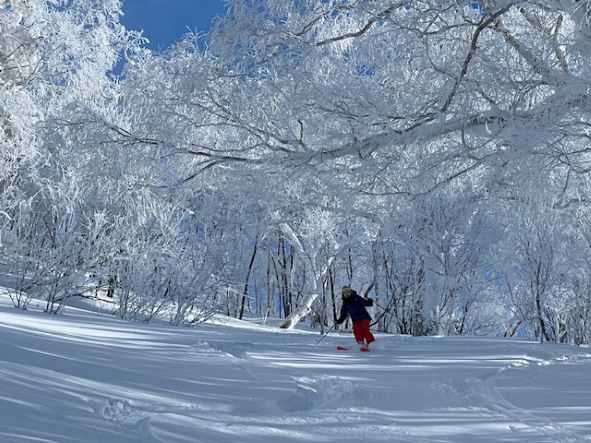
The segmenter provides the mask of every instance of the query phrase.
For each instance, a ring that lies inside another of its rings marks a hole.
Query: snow
[[[50,316],[34,310],[23,312],[12,308],[6,298],[0,295],[0,443],[140,442],[151,443],[222,442],[489,442],[591,442],[591,354],[589,348],[560,345],[542,345],[528,341],[493,338],[459,338],[392,336],[379,335],[371,353],[336,352],[336,344],[352,345],[350,334],[333,334],[317,345],[317,334],[299,330],[283,331],[276,327],[216,317],[212,323],[193,328],[177,328],[162,324],[129,323],[78,307],[67,309],[64,315]]]

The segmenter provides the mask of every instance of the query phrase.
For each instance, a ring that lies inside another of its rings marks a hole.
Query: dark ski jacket
[[[344,322],[349,314],[353,322],[363,320],[371,320],[371,317],[365,308],[367,306],[372,306],[374,301],[370,298],[363,298],[357,294],[349,299],[344,300],[341,308],[340,315],[335,324],[340,324]]]

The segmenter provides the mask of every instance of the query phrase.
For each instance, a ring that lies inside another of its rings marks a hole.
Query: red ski
[[[352,348],[339,345],[337,345],[336,350],[339,351],[352,351]],[[360,352],[370,352],[369,348],[365,347],[360,347]]]

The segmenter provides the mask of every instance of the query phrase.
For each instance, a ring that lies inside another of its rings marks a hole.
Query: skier
[[[356,340],[360,347],[360,351],[365,352],[369,351],[369,346],[375,339],[370,330],[370,324],[371,318],[365,307],[374,305],[372,298],[364,298],[360,296],[349,286],[342,287],[342,305],[340,315],[336,322],[337,326],[346,320],[347,316],[350,316],[353,323],[353,333]]]

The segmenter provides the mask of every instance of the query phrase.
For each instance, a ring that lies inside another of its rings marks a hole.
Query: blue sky
[[[137,30],[144,30],[144,36],[150,40],[149,48],[160,51],[166,48],[188,31],[208,32],[212,21],[215,16],[224,14],[224,0],[124,0],[124,16],[121,21],[127,28]]]

